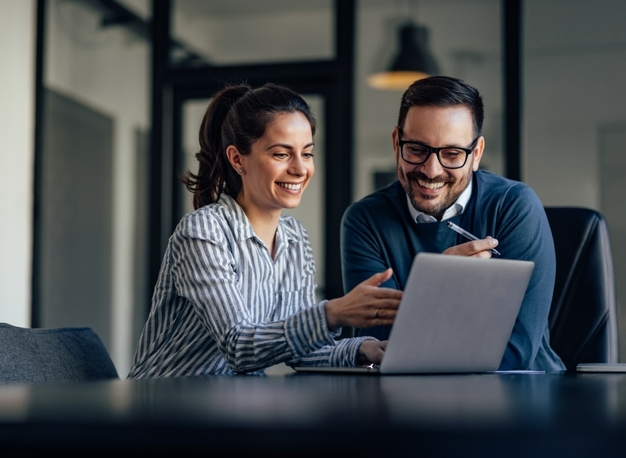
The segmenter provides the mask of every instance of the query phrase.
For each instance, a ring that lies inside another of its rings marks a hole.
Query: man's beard
[[[434,217],[441,216],[453,203],[458,197],[458,195],[452,196],[449,189],[458,181],[451,177],[447,179],[442,178],[434,179],[429,178],[420,172],[413,171],[406,174],[404,186],[406,192],[413,207],[418,211]],[[417,181],[419,179],[424,182],[431,183],[445,183],[444,186],[448,186],[448,189],[443,196],[430,196],[422,194],[416,189],[418,185]],[[426,206],[425,204],[434,199],[440,199],[444,198],[436,204]],[[418,203],[417,195],[422,200]]]

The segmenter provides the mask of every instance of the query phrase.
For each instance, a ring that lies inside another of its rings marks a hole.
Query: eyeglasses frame
[[[469,155],[473,153],[476,148],[479,139],[482,135],[478,135],[471,143],[469,148],[465,148],[454,146],[448,146],[436,148],[418,141],[408,141],[400,140],[403,132],[401,127],[397,126],[398,132],[398,145],[402,159],[406,162],[413,165],[420,165],[426,163],[430,157],[431,154],[435,154],[441,166],[447,169],[453,170],[462,168],[466,165]],[[439,155],[440,151],[447,149],[456,149],[464,151],[466,154],[465,159],[462,165],[455,167],[450,167],[443,164]],[[404,158],[403,151],[403,144],[415,144],[426,148],[430,151],[424,161],[418,163],[412,162]]]

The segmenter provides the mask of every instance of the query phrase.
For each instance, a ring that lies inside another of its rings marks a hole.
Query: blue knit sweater
[[[498,249],[503,258],[534,261],[535,268],[500,366],[501,370],[523,369],[552,371],[565,370],[565,366],[549,345],[548,317],[555,279],[556,263],[552,236],[542,203],[532,189],[520,182],[509,180],[489,172],[480,170],[474,173],[472,195],[464,211],[449,220],[454,222],[479,237],[494,236],[499,242]],[[407,207],[406,193],[397,180],[391,185],[368,196],[350,206],[343,217],[341,232],[341,242],[344,290],[348,291],[373,274],[392,266],[394,275],[384,286],[404,290],[413,258],[419,252],[440,253],[450,247],[467,241],[442,223],[415,224]],[[357,335],[370,335],[383,340],[388,338],[391,326],[357,329]]]

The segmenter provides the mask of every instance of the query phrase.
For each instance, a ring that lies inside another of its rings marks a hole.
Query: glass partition
[[[625,3],[608,0],[555,0],[548,2],[537,0],[525,0],[523,4],[524,115],[523,162],[526,181],[534,188],[545,205],[589,207],[601,211],[606,219],[610,231],[619,305],[620,336],[626,335],[626,310],[623,298],[626,293],[626,219],[623,209],[623,196],[626,192],[626,163],[622,150],[626,136],[626,95],[623,89],[623,80],[626,73],[626,30],[623,26],[626,9]],[[620,339],[622,361],[626,361],[626,339]]]
[[[180,46],[175,46],[171,54],[171,64],[178,67],[211,65],[217,66],[325,59],[332,59],[334,55],[334,17],[332,0],[194,0],[175,0],[172,4],[172,37]]]
[[[481,167],[499,174],[503,173],[502,121],[503,113],[503,96],[501,6],[500,0],[488,0],[467,2],[434,0],[381,2],[372,0],[358,0],[357,16],[356,64],[355,73],[356,114],[354,175],[355,179],[354,198],[358,199],[395,179],[395,163],[391,140],[391,133],[397,121],[400,100],[403,90],[385,90],[373,89],[367,85],[367,76],[388,66],[398,49],[398,28],[409,20],[426,28],[428,33],[428,44],[442,74],[461,78],[476,87],[483,96],[485,107],[485,120],[483,129],[486,145]]]

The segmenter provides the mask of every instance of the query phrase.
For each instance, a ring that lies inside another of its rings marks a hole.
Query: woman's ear
[[[239,151],[234,145],[229,145],[226,150],[226,154],[229,161],[231,165],[237,173],[241,174],[243,171],[243,160],[242,162],[243,155]]]

